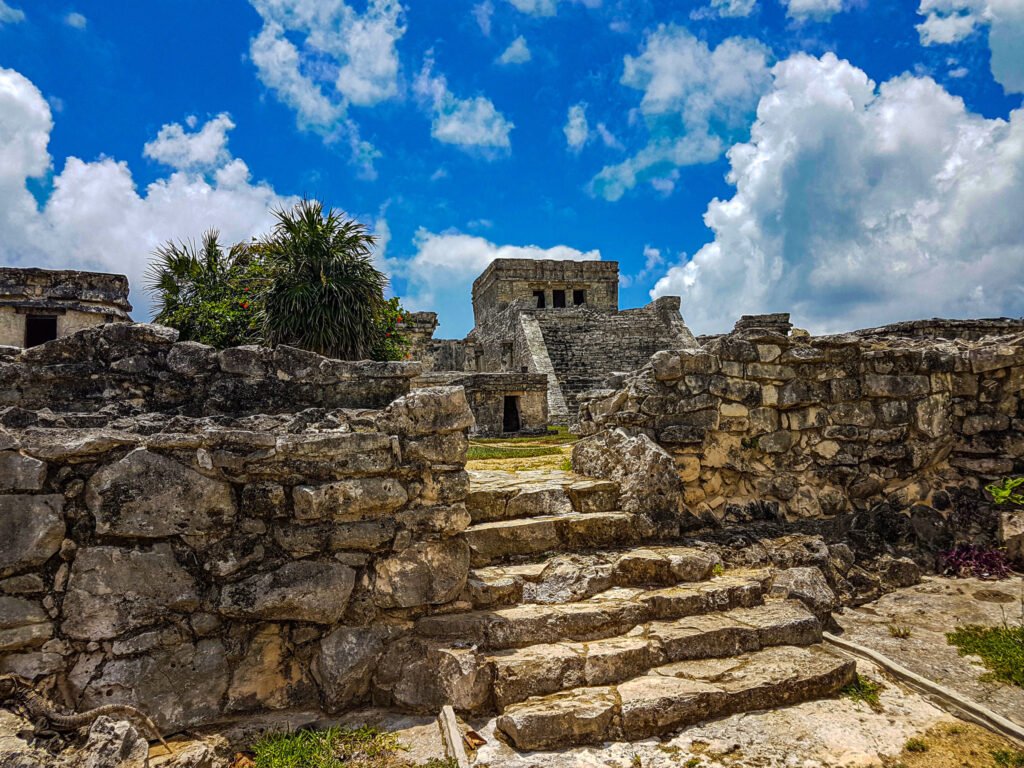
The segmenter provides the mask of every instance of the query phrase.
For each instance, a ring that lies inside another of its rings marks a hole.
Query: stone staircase
[[[563,473],[471,472],[471,491],[467,503],[474,523],[467,531],[473,565],[460,612],[422,617],[414,625],[425,674],[443,678],[441,696],[467,714],[499,713],[496,729],[518,750],[536,750],[621,739],[632,740],[665,734],[711,718],[833,695],[854,678],[855,664],[823,648],[820,621],[798,601],[767,598],[772,573],[764,570],[724,570],[718,556],[708,549],[659,541],[641,517],[617,511],[617,485]]]

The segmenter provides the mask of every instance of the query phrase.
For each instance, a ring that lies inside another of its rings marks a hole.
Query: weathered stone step
[[[488,522],[556,514],[606,512],[613,511],[618,508],[619,490],[618,484],[612,481],[586,478],[560,471],[511,472],[470,470],[470,491],[466,499],[467,508],[474,523]]]
[[[622,546],[639,541],[654,534],[640,517],[623,512],[573,513],[485,523],[470,526],[464,534],[471,548],[471,566],[477,567],[521,557],[529,557],[549,552]]]
[[[519,750],[549,749],[614,740],[636,740],[662,735],[714,718],[742,712],[784,706],[833,695],[855,678],[855,664],[818,645],[806,648],[783,645],[728,658],[685,661],[660,667],[615,686],[582,687],[548,696],[535,697],[509,707],[497,720],[497,730]]]
[[[763,572],[729,573],[710,582],[651,590],[614,588],[582,601],[555,605],[528,604],[507,608],[430,616],[419,619],[415,626],[419,636],[455,641],[488,650],[514,648],[543,643],[597,640],[623,634],[640,624],[658,620],[672,620],[706,613],[756,605],[762,602],[767,574]]]
[[[808,645],[821,641],[821,624],[800,602],[772,600],[763,605],[695,616],[673,621],[658,621],[638,626],[626,635],[586,643],[570,642],[537,645],[491,654],[487,660],[492,668],[494,702],[499,711],[530,697],[550,694],[575,687],[609,685],[637,676],[654,667],[679,661],[735,655],[778,645]]]
[[[708,580],[721,565],[718,554],[690,547],[653,546],[627,550],[558,554],[538,562],[477,568],[470,573],[464,598],[476,608],[493,608],[526,603],[556,604],[585,599],[613,587],[667,585]]]

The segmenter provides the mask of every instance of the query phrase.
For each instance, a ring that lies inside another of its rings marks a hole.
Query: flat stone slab
[[[515,473],[493,470],[470,470],[470,490],[465,503],[474,523],[490,522],[528,517],[576,512],[585,513],[614,511],[618,507],[619,491],[618,484],[610,480],[592,479],[561,471],[528,471]]]
[[[579,602],[554,605],[526,604],[508,608],[424,617],[415,623],[417,633],[425,637],[473,643],[484,649],[496,650],[545,643],[602,639],[622,634],[636,626],[656,619],[669,620],[705,613],[752,606],[761,602],[763,590],[762,580],[757,572],[725,575],[711,582],[650,591],[616,588]]]
[[[734,657],[728,665],[687,662],[657,669],[616,686],[586,687],[553,695],[532,698],[508,708],[497,720],[496,729],[519,750],[535,750],[622,739],[634,740],[663,735],[690,725],[739,712],[789,705],[832,695],[855,678],[856,664],[818,645],[807,648],[781,646]]]
[[[653,546],[637,549],[556,554],[542,561],[524,564],[487,566],[475,569],[470,575],[468,596],[476,607],[486,608],[523,603],[563,603],[587,598],[615,586],[664,586],[687,582],[700,582],[710,579],[721,559],[716,554],[690,547]]]
[[[466,530],[465,535],[471,549],[471,564],[475,567],[520,557],[534,556],[553,551],[599,548],[628,544],[643,537],[644,531],[639,525],[640,519],[633,515],[619,512],[573,513],[476,524]]]

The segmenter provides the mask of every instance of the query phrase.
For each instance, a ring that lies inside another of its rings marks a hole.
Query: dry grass
[[[894,758],[889,758],[884,761],[885,768],[1024,768],[1024,754],[1007,740],[973,724],[958,722],[935,726],[907,742],[901,754]]]

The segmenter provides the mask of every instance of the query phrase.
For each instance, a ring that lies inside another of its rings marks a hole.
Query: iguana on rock
[[[101,706],[81,713],[67,714],[60,711],[44,697],[35,691],[30,680],[13,674],[1,674],[0,679],[0,701],[11,702],[20,707],[34,726],[36,736],[56,735],[58,733],[75,731],[90,726],[98,717],[107,716],[122,719],[128,719],[142,725],[170,752],[169,747],[150,718],[136,708],[126,705],[113,704]]]

